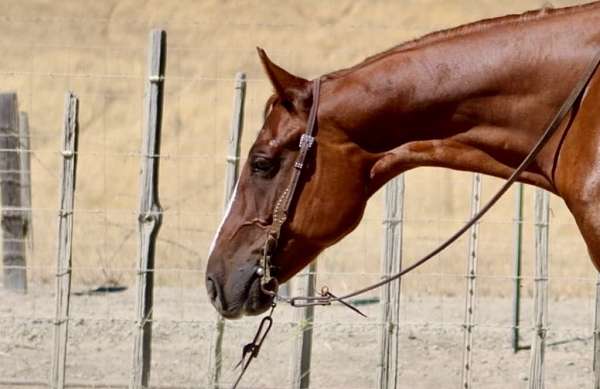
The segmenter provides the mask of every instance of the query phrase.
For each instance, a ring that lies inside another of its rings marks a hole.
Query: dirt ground
[[[135,327],[132,321],[133,292],[125,292],[105,295],[76,295],[72,301],[67,363],[67,380],[75,387],[80,383],[102,387],[120,387],[128,382],[132,360],[132,332]],[[422,389],[460,387],[462,362],[464,297],[460,296],[442,298],[410,296],[401,300],[399,388]],[[159,288],[156,297],[151,382],[153,386],[202,388],[206,385],[210,342],[214,332],[214,313],[198,289]],[[379,305],[362,307],[369,318],[364,319],[341,307],[318,308],[316,312],[311,375],[311,388],[368,389],[375,387],[378,358]],[[26,297],[0,292],[0,302],[9,299],[15,303],[0,306],[0,375],[5,387],[16,387],[17,383],[30,382],[46,383],[51,363],[53,298],[51,289],[38,289]],[[547,388],[588,388],[592,382],[592,350],[593,312],[591,299],[551,300],[549,311],[550,320],[546,361]],[[509,299],[479,298],[477,302],[473,354],[473,388],[526,388],[528,377],[529,349],[513,354],[510,341],[511,312]],[[281,306],[276,310],[274,327],[260,355],[244,380],[244,388],[287,388],[289,384],[292,345],[299,332],[292,308]],[[240,357],[242,345],[250,340],[258,322],[256,317],[228,323],[224,342],[223,387],[234,378],[233,367]],[[530,345],[531,299],[524,299],[521,346]]]

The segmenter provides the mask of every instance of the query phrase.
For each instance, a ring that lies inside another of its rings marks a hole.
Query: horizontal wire
[[[336,27],[341,29],[358,30],[389,30],[420,33],[428,30],[418,29],[408,29],[404,26],[400,25],[388,25],[379,23],[375,24],[345,24],[333,22],[321,22],[314,20],[309,20],[301,24],[292,23],[258,22],[236,22],[229,20],[225,20],[219,17],[205,18],[200,17],[193,20],[184,20],[178,19],[173,21],[165,20],[160,23],[164,28],[173,28],[177,29],[186,28],[193,26],[205,28],[212,23],[221,27],[242,28],[246,29],[250,27],[281,29],[295,29],[304,30],[308,28],[327,28]],[[126,18],[102,18],[54,16],[18,17],[5,15],[7,16],[0,16],[0,21],[7,23],[29,23],[33,24],[55,22],[63,23],[68,22],[79,24],[95,23],[102,24],[125,25],[129,26],[134,25],[141,25],[145,26],[157,24],[155,20],[150,20]]]
[[[130,383],[109,383],[100,381],[90,380],[86,382],[80,382],[68,380],[64,384],[64,388],[77,388],[81,389],[85,388],[102,389],[126,389],[130,387]],[[10,386],[11,388],[18,387],[41,387],[45,388],[49,386],[47,381],[26,380],[20,380],[13,378],[4,378],[0,376],[0,387],[5,386]],[[153,383],[151,387],[155,389],[197,389],[197,386],[166,385],[156,384]]]
[[[103,73],[87,73],[57,72],[19,71],[2,70],[0,72],[0,76],[8,77],[23,76],[33,77],[34,76],[39,77],[60,78],[111,79],[138,80],[143,81],[147,79],[145,75],[121,73],[117,74]],[[169,80],[186,81],[203,81],[223,81],[232,82],[236,81],[236,77],[217,77],[197,75],[198,76],[188,76],[168,75],[168,74],[163,77],[168,82]],[[264,78],[246,78],[245,81],[249,83],[269,83],[268,79]],[[168,86],[165,92],[168,94]],[[107,92],[107,96],[113,93]]]
[[[105,213],[125,213],[138,215],[140,211],[136,209],[118,208],[74,208],[75,214],[80,213],[102,214]],[[160,213],[185,214],[211,216],[222,217],[222,213],[218,212],[209,212],[198,210],[192,210],[176,208],[170,208],[167,201],[162,200],[167,204]],[[59,212],[59,208],[29,207],[11,207],[10,211],[17,211],[28,212],[32,211],[47,212]],[[483,242],[487,244],[492,243],[499,243],[495,246],[501,245],[510,248],[513,242],[508,243],[498,242],[496,239],[490,240],[479,238],[479,242]],[[480,222],[480,226],[503,224],[509,225],[513,222],[504,222],[497,220]],[[407,223],[430,223],[436,219],[409,219],[404,220]],[[465,219],[442,219],[438,222],[442,224],[449,223],[463,223]],[[553,223],[552,226],[570,226],[577,227],[574,223],[567,222],[565,223]],[[377,223],[380,219],[370,218],[365,218],[361,222],[372,223]],[[433,242],[437,242],[441,239],[433,238],[426,239],[424,238],[420,241]],[[123,196],[138,197],[137,195],[122,194]],[[523,223],[532,226],[532,222]],[[325,256],[329,255],[326,252]],[[350,251],[355,252],[355,250]]]
[[[109,156],[132,157],[138,158],[142,157],[147,158],[176,159],[180,159],[184,160],[195,159],[203,160],[208,159],[214,159],[219,162],[226,163],[226,159],[215,154],[161,154],[146,154],[136,151],[119,152],[113,151],[79,151],[73,153],[73,155],[84,156]],[[11,149],[1,148],[0,153],[18,153],[41,154],[52,154],[61,156],[64,154],[59,150],[22,149]],[[241,160],[246,160],[246,157]]]
[[[319,277],[328,276],[358,277],[385,278],[379,273],[341,272],[319,272],[311,273]],[[138,272],[138,267],[118,267],[107,266],[103,267],[95,266],[71,266],[70,270],[109,270],[120,272]],[[476,278],[508,280],[515,281],[518,279],[524,281],[535,281],[539,279],[534,276],[529,276],[523,275],[519,276],[487,274],[478,274]],[[470,276],[465,273],[421,273],[415,272],[409,277],[424,278],[463,278]],[[565,275],[558,275],[545,278],[543,280],[554,281],[552,280],[561,281],[570,280],[578,282],[595,284],[598,280],[594,277],[573,276]],[[205,269],[183,268],[159,268],[146,270],[150,272],[158,273],[163,272],[186,272],[200,274],[205,274]],[[23,266],[13,265],[6,265],[5,268],[30,270],[43,269],[55,269],[55,265],[27,265]],[[304,273],[301,277],[305,277]],[[95,246],[90,244],[89,246]]]
[[[304,331],[308,329],[317,330],[326,330],[332,327],[341,327],[368,328],[385,326],[389,323],[374,320],[366,322],[359,322],[354,319],[344,320],[335,320],[324,322],[314,322],[306,327],[302,322],[275,318],[277,325],[283,327],[301,326]],[[465,322],[453,321],[440,321],[428,320],[426,321],[403,321],[390,323],[401,329],[409,327],[434,330],[441,329],[450,329],[463,330]],[[187,319],[159,318],[155,317],[147,322],[157,323],[205,325],[209,327],[215,326],[215,317],[196,319]],[[113,322],[136,324],[137,320],[129,318],[115,317],[106,318],[93,316],[69,315],[65,320],[70,322],[77,321],[85,321],[101,323],[106,322],[115,323]],[[495,324],[487,322],[476,322],[471,326],[488,330],[510,330],[516,328],[528,331],[536,331],[539,327],[532,325],[525,325],[515,326],[508,324]],[[566,326],[550,325],[543,328],[555,334],[581,332],[589,333],[590,339],[594,331],[593,325],[583,326]],[[50,325],[55,324],[55,317],[51,316],[44,317],[36,316],[29,317],[25,316],[16,316],[4,317],[0,315],[0,321],[5,322],[11,321],[22,322],[35,321]],[[227,327],[233,329],[247,329],[255,324],[245,324],[228,321]]]
[[[139,214],[139,210],[135,209],[119,208],[75,208],[74,213],[104,214],[115,213]],[[167,205],[160,213],[183,214],[211,216],[222,217],[222,213],[218,212],[209,212],[198,210],[192,210],[176,208],[171,208]],[[60,212],[59,208],[27,207],[11,207],[10,211],[28,212],[32,211],[47,212]],[[480,225],[512,224],[510,222],[494,221],[481,222]],[[431,219],[408,219],[407,221],[411,223],[429,223]],[[459,223],[464,222],[464,219],[446,219],[440,223]],[[575,223],[554,223],[553,226],[571,226],[576,227]],[[487,244],[492,243],[497,243],[497,240],[489,240],[480,238],[478,242],[483,242]],[[374,223],[379,219],[365,218],[361,222]],[[437,242],[441,239],[433,238],[428,239],[421,239],[421,241],[432,242]],[[500,242],[496,246],[501,245],[510,248],[513,242],[504,243]],[[137,197],[137,195],[122,194],[122,196]],[[525,223],[528,225],[534,225],[531,223]],[[357,250],[351,250],[353,253]],[[167,203],[163,198],[163,202]],[[328,256],[328,252],[324,256]]]
[[[120,208],[76,208],[72,211],[75,215],[80,214],[98,214],[102,215],[117,214],[127,214],[136,216],[140,215],[139,210]],[[204,216],[211,217],[222,217],[221,213],[217,212],[208,212],[200,210],[172,208],[154,212],[155,214],[182,215]],[[23,207],[13,207],[4,210],[17,213],[18,212],[32,212],[35,219],[36,217],[36,213],[43,212],[60,214],[61,210],[57,208],[24,207]],[[108,223],[104,221],[99,221],[98,224],[110,226],[126,226],[129,224],[118,223],[112,222]],[[137,229],[137,221],[133,221],[132,223]]]

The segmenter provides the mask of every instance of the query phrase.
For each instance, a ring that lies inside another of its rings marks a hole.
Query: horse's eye
[[[253,173],[257,173],[265,175],[271,175],[275,172],[276,164],[274,160],[261,156],[257,156],[252,159],[251,164],[251,168]]]

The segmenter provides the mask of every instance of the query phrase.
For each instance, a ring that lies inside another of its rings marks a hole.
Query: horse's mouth
[[[262,314],[270,308],[274,299],[273,295],[265,293],[261,287],[261,278],[257,277],[252,277],[236,300],[231,302],[224,307],[220,304],[214,304],[217,309],[222,316],[227,319],[237,319],[245,315],[248,316],[254,316]]]
[[[245,315],[253,316],[262,314],[270,308],[273,302],[273,296],[265,293],[261,287],[261,278],[255,278],[251,283],[248,289],[247,297],[243,306],[243,311]]]

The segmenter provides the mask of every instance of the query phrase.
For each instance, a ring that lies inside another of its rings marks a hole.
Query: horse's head
[[[263,51],[259,49],[259,55],[276,94],[267,101],[264,124],[251,148],[222,224],[217,232],[210,250],[206,276],[206,287],[213,304],[222,315],[228,318],[235,318],[245,314],[253,315],[263,313],[270,305],[273,297],[261,288],[258,267],[273,220],[274,209],[291,180],[299,150],[299,141],[307,126],[307,121],[313,101],[311,82],[292,75],[271,62]],[[291,204],[287,220],[283,227],[271,259],[273,280],[266,288],[277,288],[277,282],[284,282],[308,264],[325,248],[333,244],[353,229],[359,222],[371,190],[368,185],[370,162],[369,154],[352,142],[330,113],[336,111],[331,103],[333,92],[324,84],[317,118],[316,141],[310,150]]]

